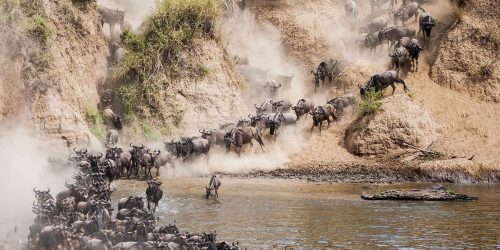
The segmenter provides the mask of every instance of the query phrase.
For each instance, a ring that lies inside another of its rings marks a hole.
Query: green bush
[[[215,32],[214,28],[216,19],[219,15],[220,7],[220,0],[159,0],[155,12],[146,18],[142,34],[135,34],[131,32],[125,32],[121,34],[122,43],[127,50],[127,54],[122,62],[114,68],[114,78],[134,84],[141,85],[141,87],[132,87],[140,91],[128,96],[139,99],[125,101],[128,111],[132,111],[139,106],[130,104],[141,104],[154,109],[159,106],[161,86],[158,86],[152,76],[159,72],[165,72],[169,74],[174,74],[180,69],[177,65],[179,54],[191,46],[195,37],[204,37],[214,39]],[[196,74],[207,74],[208,70],[198,67],[188,67]]]
[[[43,17],[38,15],[34,15],[31,19],[28,26],[27,31],[29,35],[35,38],[40,42],[43,44],[46,44],[48,40],[52,33],[52,31],[47,23],[46,19]]]
[[[104,139],[106,134],[106,127],[104,124],[104,119],[101,113],[97,108],[96,106],[90,104],[85,106],[85,119],[89,126],[90,131],[99,139]]]
[[[360,107],[359,109],[362,115],[365,115],[370,114],[374,112],[380,108],[382,104],[383,93],[381,92],[377,92],[372,88],[368,90],[367,90],[363,99],[364,100],[360,103]]]

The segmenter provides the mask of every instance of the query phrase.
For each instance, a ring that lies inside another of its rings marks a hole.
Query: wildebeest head
[[[141,156],[141,152],[143,148],[144,150],[144,145],[141,144],[141,146],[137,146],[131,143],[130,142],[130,145],[132,148],[130,151],[132,157],[134,158],[138,158]]]
[[[120,25],[124,26],[122,25],[124,25],[124,21],[126,10],[121,10],[117,9],[116,12],[119,16],[120,20]]]
[[[106,159],[116,159],[120,157],[120,154],[124,151],[121,149],[116,146],[111,147],[107,145],[109,144],[105,144],[106,149],[107,148],[105,156]]]
[[[242,118],[238,120],[237,127],[247,127],[251,122],[250,120],[244,119],[242,116]]]
[[[255,116],[249,114],[248,116],[250,119],[250,126],[254,127],[256,126],[258,121],[261,121],[263,116],[265,115],[263,114],[262,114]]]
[[[75,152],[78,159],[81,160],[85,159],[87,153],[87,149],[85,148],[83,148],[79,150],[76,149],[78,148],[74,148],[73,151]]]
[[[277,121],[271,120],[269,121],[270,135],[275,135],[281,124],[281,121]]]
[[[34,186],[33,190],[35,193],[35,197],[38,201],[40,205],[41,204],[45,203],[45,201],[49,200],[53,200],[53,198],[50,194],[50,188],[47,188],[47,191],[39,190],[37,190]]]
[[[212,133],[213,132],[209,130],[209,131],[204,130],[206,129],[200,129],[199,131],[201,134],[201,138],[206,139],[208,140]]]
[[[300,99],[297,104],[296,106],[292,106],[291,109],[295,111],[296,114],[298,119],[300,119],[301,116],[304,115],[304,109],[305,111],[304,105],[305,99]]]
[[[318,86],[321,79],[321,76],[319,72],[314,72],[314,70],[311,70],[311,72],[314,76],[314,80],[317,87]]]
[[[122,128],[122,123],[121,116],[119,115],[117,115],[113,117],[113,125],[116,129],[121,130]]]
[[[206,199],[208,199],[209,198],[212,191],[212,188],[208,187],[206,187]]]
[[[313,124],[314,126],[318,126],[320,122],[322,122],[323,121],[325,116],[326,116],[324,109],[320,106],[321,107],[318,107],[312,111],[310,113],[313,119]]]
[[[365,84],[364,86],[358,85],[358,86],[360,89],[360,95],[363,96],[364,96],[369,89],[373,87],[374,83],[374,77],[372,76]]]
[[[91,168],[93,172],[97,172],[98,170],[98,161],[103,155],[102,153],[98,153],[98,155],[93,155],[89,154],[87,157],[88,160],[91,166]]]

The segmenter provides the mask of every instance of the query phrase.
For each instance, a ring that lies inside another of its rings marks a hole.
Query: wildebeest
[[[208,159],[210,150],[210,144],[208,140],[207,139],[199,138],[181,138],[180,142],[176,142],[177,147],[178,145],[177,152],[178,150],[177,155],[181,160],[185,160],[190,158],[196,156],[203,154],[207,156],[207,160]]]
[[[391,26],[382,31],[379,32],[379,40],[382,41],[389,41],[390,43],[390,47],[394,47],[397,41],[403,37],[408,37],[412,38],[415,37],[416,32],[414,29],[410,28],[403,28],[396,26]]]
[[[200,136],[204,139],[206,139],[209,141],[210,145],[214,145],[223,146],[225,145],[224,138],[225,133],[226,135],[226,131],[223,129],[214,129],[210,130],[200,129],[199,131],[202,135]]]
[[[154,167],[158,167],[157,170],[156,174],[158,177],[159,173],[159,166],[154,164],[156,163],[155,162],[156,158],[160,152],[159,150],[155,150],[152,152],[149,151],[152,149],[147,149],[146,153],[142,155],[141,160],[141,166],[144,170],[144,177],[145,179],[150,178],[152,178],[151,169]]]
[[[394,94],[396,88],[394,84],[395,83],[399,83],[403,85],[405,92],[409,89],[407,87],[404,81],[405,80],[403,80],[399,78],[397,72],[393,70],[392,70],[381,73],[382,74],[377,74],[371,77],[364,86],[359,86],[360,88],[360,92],[361,96],[364,96],[369,89],[372,89],[377,92],[381,91],[386,88],[386,87],[391,86],[393,90],[392,94]]]
[[[416,72],[417,70],[418,72],[418,62],[420,51],[424,51],[422,46],[420,46],[419,40],[415,38],[411,39],[407,37],[402,37],[398,42],[396,46],[398,47],[402,47],[406,48],[411,58],[412,66]]]
[[[421,14],[419,18],[419,29],[418,34],[419,36],[422,31],[424,42],[426,39],[426,37],[430,37],[433,27],[437,25],[437,20],[432,17],[429,13],[425,12]]]
[[[382,44],[382,42],[379,37],[379,31],[375,31],[377,32],[369,33],[366,36],[366,40],[364,45],[370,49],[370,52],[374,52],[378,46]]]
[[[102,95],[102,98],[101,99],[103,103],[108,104],[108,105],[112,103],[113,99],[113,90],[108,88],[109,89],[105,89]]]
[[[144,204],[143,199],[142,197],[135,196],[137,197],[130,196],[129,197],[120,199],[120,200],[118,203],[118,210],[124,209],[130,209],[135,208],[142,209],[144,208]]]
[[[273,98],[277,97],[278,93],[278,89],[281,88],[282,85],[273,80],[268,80],[261,88],[265,89],[266,92],[268,97]]]
[[[256,140],[260,145],[262,150],[264,151],[264,144],[260,132],[256,128],[252,127],[247,127],[245,128],[237,128],[233,129],[225,135],[224,140],[225,138],[227,152],[229,152],[232,146],[234,147],[236,152],[239,155],[241,155],[241,151],[244,144],[249,144],[253,145],[252,143],[252,139]]]
[[[134,218],[132,217],[139,218],[143,218],[148,215],[147,214],[143,209],[135,208],[129,209],[123,208],[125,209],[122,209],[117,212],[116,219],[121,220],[126,220],[128,216],[129,217]],[[149,208],[149,203],[148,205],[148,210]]]
[[[276,137],[278,133],[279,129],[282,125],[288,125],[295,124],[297,120],[297,115],[293,113],[284,113],[278,112],[280,113],[276,113],[274,117],[270,119],[269,120],[270,135],[274,135]]]
[[[298,120],[304,115],[308,116],[307,115],[310,111],[314,109],[314,103],[312,100],[308,99],[300,99],[297,103],[297,105],[292,107],[292,110],[294,110]]]
[[[110,9],[99,5],[98,9],[101,15],[102,19],[101,24],[104,25],[105,23],[109,24],[110,32],[110,36],[113,37],[115,25],[120,25],[120,29],[123,30],[124,20],[126,11],[120,10],[116,10]]]
[[[362,30],[366,31],[366,32],[370,33],[383,30],[387,27],[389,20],[390,19],[386,16],[380,16],[368,22],[366,25]]]
[[[175,167],[174,162],[174,156],[169,151],[165,151],[155,150],[155,154],[153,155],[154,159],[153,167],[156,168],[156,176],[158,176],[160,167],[165,166],[167,165],[165,164],[169,164],[173,167]],[[151,171],[149,171],[150,175],[151,177]]]
[[[144,147],[145,146],[141,144],[141,146],[137,146],[131,143],[130,142],[130,147],[132,147],[131,151],[130,149],[131,161],[130,172],[135,171],[137,176],[139,175],[139,171],[141,164],[141,160],[143,153]],[[129,172],[127,175],[129,176]]]
[[[258,107],[255,103],[254,106],[255,110],[256,108],[256,115],[264,114],[267,113],[271,113],[273,109],[273,104],[272,106],[273,100],[271,99],[267,99],[259,106]]]
[[[155,211],[157,207],[159,202],[163,195],[163,191],[160,188],[160,184],[161,186],[162,182],[149,180],[151,181],[146,182],[148,183],[148,188],[146,189],[146,193],[148,206],[148,210],[151,210],[150,205],[150,203],[153,203],[154,205],[153,211]]]
[[[347,0],[344,6],[345,11],[345,15],[350,18],[357,18],[358,16],[359,11],[356,0]]]
[[[333,79],[333,74],[334,70],[337,65],[338,61],[336,60],[330,59],[329,61],[320,63],[315,73],[313,69],[311,72],[314,76],[315,84],[315,90],[317,89],[316,88],[320,87],[320,80],[322,81],[322,85],[324,85],[324,81],[328,76],[329,83],[331,83]]]
[[[345,94],[347,95],[340,96],[327,101],[327,104],[329,104],[333,106],[335,110],[336,114],[338,118],[342,117],[345,107],[346,108],[349,106],[353,106],[353,112],[355,111],[356,103],[356,97],[352,94]]]
[[[397,70],[399,76],[400,72],[404,72],[410,62],[410,55],[408,51],[405,47],[396,47],[393,52],[389,53],[389,57],[391,57],[391,64],[393,65],[393,69]]]
[[[105,143],[108,144],[116,145],[117,144],[119,135],[118,136],[118,131],[114,129],[109,129],[106,134],[106,138]]]
[[[401,20],[403,26],[405,26],[405,22],[408,20],[413,16],[415,17],[415,22],[417,21],[418,15],[418,9],[421,9],[424,13],[425,11],[419,5],[418,3],[414,2],[408,2],[397,10],[393,11],[392,12],[394,16],[394,24],[397,24],[397,19]]]
[[[108,107],[103,110],[103,114],[107,126],[113,127],[118,130],[122,129],[122,125],[121,116],[114,113],[110,107]]]
[[[282,89],[289,90],[291,89],[291,83],[294,76],[293,74],[291,75],[279,75],[275,76],[276,80],[276,82],[280,84],[282,87]]]
[[[255,116],[250,115],[248,116],[250,119],[250,126],[255,127],[260,134],[262,134],[262,131],[267,128],[269,128],[269,121],[270,117],[274,117],[274,113],[270,113],[272,114],[262,114]]]
[[[209,184],[206,188],[206,199],[209,199],[209,197],[218,197],[218,190],[221,184],[221,182],[219,178],[215,175],[213,175],[210,180]]]
[[[289,112],[291,108],[292,104],[290,100],[286,99],[285,99],[275,102],[272,100],[270,102],[272,105],[272,111],[273,113],[280,112]]]
[[[389,0],[370,0],[371,9],[373,13],[375,13],[380,12],[380,11],[382,7],[385,3],[389,2]],[[397,4],[397,0],[391,0],[390,4],[389,9],[396,5]]]
[[[337,118],[335,111],[335,109],[332,105],[328,104],[325,105],[316,107],[313,111],[309,112],[312,116],[313,122],[313,124],[311,128],[311,134],[315,126],[319,126],[319,132],[321,135],[322,128],[322,124],[325,119],[328,123],[328,127],[330,126],[331,122],[329,118],[330,116],[334,120],[338,119]]]

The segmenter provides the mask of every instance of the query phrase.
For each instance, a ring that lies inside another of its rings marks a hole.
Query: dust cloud
[[[2,197],[0,204],[0,220],[2,223],[0,226],[0,239],[5,239],[7,236],[6,242],[13,243],[13,236],[16,239],[26,240],[28,233],[28,227],[33,221],[34,215],[31,210],[34,197],[33,187],[45,190],[50,186],[51,193],[54,197],[58,192],[63,190],[64,186],[64,180],[69,179],[72,169],[49,169],[48,156],[52,153],[47,151],[43,141],[35,137],[28,128],[16,124],[15,126],[3,124],[0,128],[0,158],[2,162],[2,173],[0,176],[0,197]]]

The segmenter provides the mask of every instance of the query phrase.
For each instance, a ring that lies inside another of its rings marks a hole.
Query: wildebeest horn
[[[294,110],[297,108],[294,106],[292,106],[291,109]]]
[[[256,105],[255,103],[254,106],[256,109],[259,109]]]
[[[130,145],[131,147],[135,147],[134,146],[131,142]]]
[[[84,154],[87,153],[87,149],[85,148],[81,149],[80,152]]]
[[[102,153],[98,153],[101,155],[98,157],[96,158],[99,159],[104,155]]]
[[[312,74],[316,74],[312,69],[311,72]]]
[[[78,152],[76,149],[76,147],[73,149],[75,153],[79,153]]]
[[[250,114],[248,114],[248,118],[252,119],[252,115]]]
[[[199,129],[199,132],[203,134],[205,131],[205,129]]]
[[[149,154],[150,154],[150,150],[149,148],[146,152]]]
[[[47,187],[47,191],[45,192],[50,193],[50,189],[51,188]]]
[[[106,148],[110,148],[108,146],[108,143],[106,143],[105,146]]]
[[[37,193],[36,188],[35,186],[33,189],[33,190],[36,194]]]
[[[144,148],[144,146],[142,143],[140,148],[142,148],[140,149]]]

